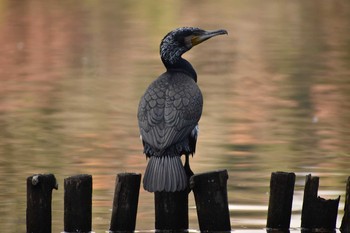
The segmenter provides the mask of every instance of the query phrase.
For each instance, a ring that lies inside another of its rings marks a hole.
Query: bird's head
[[[207,31],[199,28],[191,27],[182,27],[174,30],[168,33],[163,39],[160,45],[160,53],[162,60],[164,64],[175,64],[180,59],[182,54],[183,54],[189,50],[193,47],[213,37],[219,35],[228,34],[226,30],[220,29],[222,30],[217,30]]]

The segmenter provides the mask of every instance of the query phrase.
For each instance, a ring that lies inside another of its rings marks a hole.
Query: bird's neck
[[[164,66],[166,67],[167,71],[178,71],[183,72],[187,74],[196,82],[197,82],[197,76],[196,72],[190,63],[186,60],[181,57],[174,63],[169,63],[163,60]]]

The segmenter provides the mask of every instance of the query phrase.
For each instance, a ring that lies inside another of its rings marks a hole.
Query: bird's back
[[[187,73],[179,71],[168,71],[155,80],[147,89],[140,102],[138,112],[138,118],[141,136],[145,146],[145,152],[147,156],[177,155],[178,157],[182,153],[193,153],[193,151],[189,151],[188,138],[192,131],[196,126],[201,116],[203,104],[203,100],[201,92],[196,83]]]

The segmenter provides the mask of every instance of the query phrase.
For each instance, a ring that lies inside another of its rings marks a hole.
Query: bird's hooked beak
[[[215,36],[222,35],[226,34],[227,36],[228,32],[226,30],[222,29],[219,30],[203,31],[204,32],[198,35],[193,35],[191,38],[191,43],[192,47],[197,45]]]

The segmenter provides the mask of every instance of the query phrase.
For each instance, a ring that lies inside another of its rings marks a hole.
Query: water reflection
[[[108,228],[112,204],[115,174],[121,172],[143,172],[146,164],[138,136],[136,112],[138,101],[146,86],[164,70],[158,56],[159,41],[170,29],[185,25],[199,26],[207,29],[226,28],[230,36],[221,40],[210,41],[185,55],[197,70],[205,104],[201,122],[197,153],[192,160],[192,169],[197,172],[226,168],[229,172],[229,200],[231,208],[231,222],[234,229],[256,229],[261,232],[266,222],[266,210],[270,173],[279,170],[296,172],[297,176],[293,208],[292,227],[300,227],[300,212],[305,175],[310,173],[321,178],[320,195],[333,197],[342,194],[340,210],[342,206],[349,166],[350,136],[350,52],[348,23],[350,19],[350,2],[341,0],[329,1],[232,1],[227,0],[194,2],[176,1],[104,1],[102,5],[99,1],[7,1],[0,3],[0,41],[1,45],[0,70],[0,196],[0,225],[9,232],[23,232],[25,228],[25,178],[34,173],[54,173],[60,185],[53,197],[53,232],[61,232],[63,227],[63,178],[80,173],[91,173],[94,179],[93,210],[93,228],[95,232],[103,232]],[[150,230],[154,227],[153,195],[141,190],[137,229]],[[190,229],[198,229],[193,197],[190,197]]]

